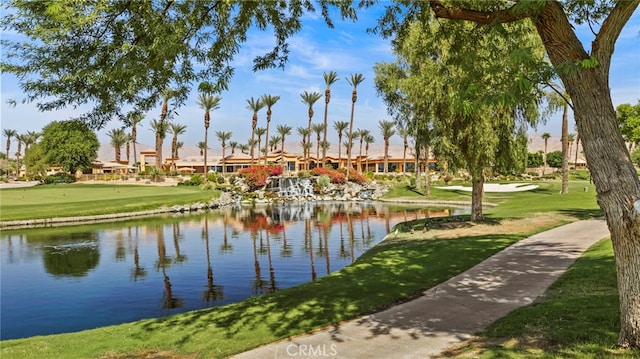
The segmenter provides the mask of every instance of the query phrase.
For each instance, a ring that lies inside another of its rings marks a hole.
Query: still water
[[[0,235],[0,339],[8,339],[75,331],[227,304],[310,281],[342,268],[380,241],[397,222],[430,216],[456,214],[448,210],[434,210],[391,207],[378,203],[363,204],[357,203],[303,203],[297,204],[251,208],[226,208],[199,214],[148,218],[116,223],[40,229],[5,231]]]

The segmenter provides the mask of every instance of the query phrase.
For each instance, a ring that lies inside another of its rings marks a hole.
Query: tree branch
[[[490,24],[495,22],[502,23],[515,22],[532,16],[527,12],[514,12],[515,5],[510,8],[503,10],[499,10],[487,12],[466,9],[458,7],[447,7],[442,4],[440,0],[430,0],[430,6],[432,10],[437,18],[443,18],[455,20],[462,20],[471,21],[480,24]]]
[[[640,3],[640,0],[632,0],[628,1],[619,1],[611,11],[603,23],[598,34],[592,44],[592,55],[598,60],[601,65],[606,65],[607,70],[609,68],[611,57],[613,53],[615,44],[623,28]]]

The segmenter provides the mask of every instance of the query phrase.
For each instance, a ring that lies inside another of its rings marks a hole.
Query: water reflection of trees
[[[155,264],[156,271],[161,270],[163,277],[164,289],[164,293],[162,301],[162,308],[169,309],[181,308],[184,304],[182,299],[174,295],[170,278],[167,273],[167,268],[170,268],[175,259],[167,255],[164,234],[164,229],[162,225],[158,225],[155,229],[157,242],[158,259]]]
[[[209,242],[209,221],[206,217],[203,222],[203,229],[202,234],[205,241],[206,254],[207,264],[207,285],[205,290],[203,293],[203,297],[206,302],[210,302],[224,299],[224,293],[223,286],[216,285],[214,284],[213,269],[211,263],[210,249]]]
[[[93,269],[97,267],[100,259],[99,242],[97,233],[93,232],[71,232],[73,233],[48,235],[47,240],[47,244],[42,247],[43,254],[42,254],[45,270],[50,274],[56,277],[84,277]],[[38,240],[31,236],[30,240]]]

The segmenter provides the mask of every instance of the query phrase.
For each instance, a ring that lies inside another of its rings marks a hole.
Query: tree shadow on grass
[[[576,208],[572,209],[559,210],[560,213],[582,220],[591,219],[604,216],[602,210],[598,208],[596,209],[591,209]]]
[[[222,307],[197,311],[170,317],[145,321],[137,324],[136,339],[141,340],[152,333],[180,328],[180,335],[173,336],[169,345],[178,348],[189,343],[204,340],[219,353],[224,356],[245,349],[331,325],[365,314],[369,314],[420,295],[423,291],[462,272],[522,238],[514,235],[485,235],[459,238],[455,240],[418,240],[383,243],[365,254],[352,265],[319,280],[264,296],[252,298],[246,301]]]

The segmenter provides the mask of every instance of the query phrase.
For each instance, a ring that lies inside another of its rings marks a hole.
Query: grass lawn
[[[552,285],[543,298],[531,306],[522,308],[497,321],[475,339],[461,347],[446,353],[447,357],[503,358],[640,358],[640,350],[622,350],[615,347],[619,329],[619,316],[615,266],[611,241],[604,240],[597,243],[584,253],[568,271]]]
[[[414,297],[422,291],[463,271],[518,240],[548,228],[536,225],[538,216],[545,218],[545,226],[556,226],[571,217],[587,217],[598,214],[594,189],[583,192],[584,182],[572,183],[570,195],[558,195],[560,182],[543,182],[540,189],[529,193],[496,194],[491,200],[501,205],[487,212],[496,231],[489,234],[464,235],[454,239],[438,239],[419,233],[401,233],[384,241],[358,259],[354,264],[317,281],[234,304],[161,318],[73,333],[5,341],[0,343],[0,355],[3,359],[16,358],[134,358],[153,357],[157,352],[169,358],[220,358],[267,343],[379,310]],[[542,357],[601,357],[616,353],[631,357],[639,353],[628,351],[613,351],[616,342],[617,320],[617,297],[615,293],[615,272],[610,245],[603,241],[580,260],[554,287],[544,302],[508,316],[486,332],[484,357],[528,358],[533,354]],[[514,217],[528,217],[514,221],[529,221],[531,228],[500,234],[497,228]],[[476,355],[478,346],[460,349],[461,355]],[[554,311],[526,313],[545,306]],[[494,344],[492,338],[499,338],[500,343]],[[552,355],[545,356],[546,350],[552,350]],[[514,342],[528,345],[518,347]],[[544,340],[532,340],[542,336]],[[543,215],[534,213],[551,212]]]
[[[31,187],[7,189],[0,190],[0,217],[1,221],[78,216],[130,212],[155,209],[165,206],[209,201],[216,192],[202,190],[195,186],[177,186],[168,187],[156,186],[81,184],[53,184]]]

